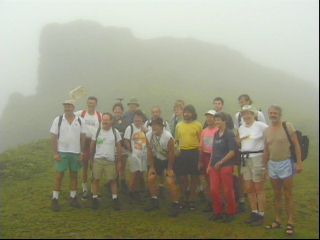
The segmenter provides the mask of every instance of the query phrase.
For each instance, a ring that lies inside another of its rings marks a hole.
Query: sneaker
[[[206,212],[204,213],[208,212],[212,212],[213,211],[212,204],[211,202],[208,202],[207,205],[203,210],[203,212]]]
[[[99,208],[100,203],[98,198],[93,198],[92,201],[92,209],[96,210],[97,209]]]
[[[195,202],[189,202],[188,206],[189,210],[191,210],[192,211],[196,209]]]
[[[178,203],[172,203],[169,215],[171,217],[177,217],[179,215],[180,209],[180,204]]]
[[[223,216],[221,214],[219,215],[212,214],[208,219],[210,221],[220,221],[224,220]]]
[[[77,197],[71,198],[70,196],[70,206],[76,208],[81,208],[81,206],[79,202]]]
[[[256,214],[257,216],[256,215],[256,220],[251,223],[250,225],[253,226],[260,226],[264,224],[264,216],[260,215],[261,214]]]
[[[53,198],[52,201],[52,210],[56,212],[60,211],[60,206],[58,200],[59,199]]]
[[[114,199],[112,201],[113,208],[115,211],[119,211],[121,208],[120,207],[120,203],[118,198]]]
[[[88,200],[89,195],[88,192],[89,191],[83,191],[82,197],[81,200]]]
[[[147,211],[147,212],[156,210],[160,208],[159,205],[159,199],[151,198],[150,201],[150,206],[149,206],[143,210]]]

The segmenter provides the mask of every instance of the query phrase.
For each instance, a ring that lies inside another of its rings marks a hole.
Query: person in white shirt
[[[158,177],[162,177],[166,176],[166,181],[171,194],[172,205],[171,209],[170,216],[175,217],[179,214],[179,197],[180,199],[178,188],[176,184],[174,169],[175,153],[174,144],[174,140],[170,132],[164,129],[163,118],[157,118],[152,120],[151,124],[152,130],[147,133],[148,156],[149,167],[148,178],[148,182],[149,190],[151,197],[150,206],[144,210],[151,211],[159,209],[159,202],[158,198],[159,192],[159,188],[157,182]]]
[[[244,187],[248,197],[251,209],[250,217],[245,223],[256,226],[263,224],[265,206],[264,177],[265,170],[263,161],[264,141],[264,132],[268,126],[263,122],[254,120],[258,111],[250,105],[246,105],[242,107],[241,113],[244,123],[238,130],[238,140],[241,145],[241,171],[244,181]]]
[[[54,156],[56,163],[56,169],[55,188],[53,192],[52,205],[52,209],[59,212],[60,208],[58,201],[65,170],[70,170],[71,183],[70,202],[71,207],[81,208],[76,196],[77,192],[77,173],[81,167],[81,162],[83,158],[83,153],[85,137],[86,132],[83,120],[74,114],[75,104],[73,100],[67,100],[63,102],[64,110],[64,114],[55,118],[50,130],[51,134]]]
[[[133,124],[131,124],[126,128],[124,136],[126,149],[128,149],[129,153],[128,159],[129,169],[131,173],[131,177],[129,187],[129,195],[132,200],[140,200],[138,189],[138,183],[144,185],[144,178],[143,174],[147,171],[147,157],[146,140],[145,129],[143,125],[144,124],[143,120],[144,116],[140,110],[137,110],[134,114],[134,119]]]
[[[75,114],[80,117],[84,119],[84,122],[87,129],[87,137],[85,143],[84,156],[83,161],[82,182],[82,188],[83,190],[82,199],[85,200],[88,198],[88,183],[87,185],[88,177],[88,164],[90,157],[90,145],[92,136],[95,134],[101,123],[101,118],[102,116],[100,112],[96,111],[98,100],[95,96],[90,96],[87,100],[87,110],[81,110],[76,112]]]
[[[246,105],[252,105],[253,103],[253,102],[250,97],[250,96],[246,94],[243,94],[239,96],[238,99],[240,107],[241,108]],[[239,110],[235,115],[235,120],[234,124],[235,128],[238,128],[245,123],[244,122]],[[267,123],[263,113],[261,111],[257,111],[256,120],[265,123]]]
[[[114,210],[120,210],[120,206],[118,198],[117,179],[118,174],[118,170],[121,166],[121,159],[122,155],[121,144],[121,136],[118,130],[112,127],[113,122],[113,118],[111,113],[104,113],[102,116],[102,127],[97,129],[96,134],[92,136],[92,140],[90,148],[92,155],[94,152],[93,161],[93,175],[94,179],[93,186],[93,209],[97,209],[99,206],[98,194],[100,191],[100,180],[102,177],[103,173],[105,173],[107,179],[107,183],[110,183],[112,195],[113,205]]]

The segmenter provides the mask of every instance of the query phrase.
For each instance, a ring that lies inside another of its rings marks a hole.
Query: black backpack
[[[309,147],[309,140],[308,136],[302,134],[302,132],[298,130],[296,130],[296,133],[297,137],[301,150],[301,159],[303,162],[306,158],[307,159]],[[282,125],[286,133],[288,139],[290,143],[290,150],[292,159],[293,159],[295,163],[297,160],[293,143],[289,135],[289,133],[287,127],[286,122],[283,122]]]

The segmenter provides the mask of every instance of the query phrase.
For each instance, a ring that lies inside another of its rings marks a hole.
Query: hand
[[[175,175],[173,169],[172,168],[168,168],[167,171],[167,176],[169,177],[173,177]]]
[[[61,159],[61,155],[58,153],[57,152],[54,156],[54,160],[56,161],[60,161]]]
[[[209,164],[206,170],[206,171],[209,176],[210,170],[211,172],[211,168],[210,164]]]
[[[298,174],[302,172],[304,167],[302,162],[297,162],[296,165],[296,173]]]
[[[244,140],[250,137],[250,135],[246,135],[248,136],[245,136],[241,138],[240,137],[240,141]]]
[[[84,154],[82,153],[80,153],[80,161],[83,161],[84,159]]]
[[[218,172],[221,168],[223,163],[223,162],[224,161],[220,161],[216,163],[214,167]]]

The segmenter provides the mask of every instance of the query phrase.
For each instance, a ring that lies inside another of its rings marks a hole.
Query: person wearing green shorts
[[[81,166],[81,161],[83,157],[83,153],[86,131],[84,122],[79,117],[75,116],[74,111],[75,108],[73,100],[67,100],[63,102],[64,110],[64,114],[55,118],[50,129],[54,154],[54,158],[56,162],[56,169],[55,186],[52,199],[52,207],[53,211],[60,211],[60,206],[58,201],[65,170],[70,170],[71,185],[70,198],[70,204],[72,207],[79,208],[81,207],[77,199],[77,173]]]

